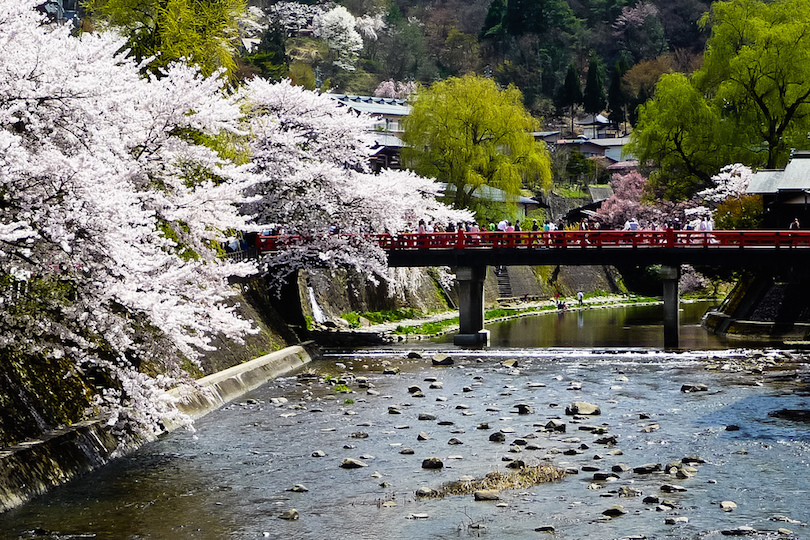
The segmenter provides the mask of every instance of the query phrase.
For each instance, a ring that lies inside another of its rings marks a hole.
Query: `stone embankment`
[[[50,432],[41,438],[0,450],[0,513],[23,504],[55,487],[104,465],[121,452],[117,441],[107,430],[103,419],[93,419]],[[292,346],[198,380],[196,386],[175,391],[175,396],[179,398],[178,408],[194,420],[277,377],[285,375],[311,362],[310,352],[303,346]],[[179,426],[166,426],[170,430]]]

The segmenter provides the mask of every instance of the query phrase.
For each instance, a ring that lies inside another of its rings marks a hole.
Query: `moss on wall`
[[[59,426],[68,425],[82,419],[85,410],[90,405],[91,387],[87,379],[87,374],[79,373],[72,369],[72,362],[65,358],[58,360],[32,356],[26,356],[6,350],[0,353],[0,445],[6,446],[15,444],[27,439],[40,437],[45,431]]]

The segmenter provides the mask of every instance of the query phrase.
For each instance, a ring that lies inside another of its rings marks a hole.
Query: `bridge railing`
[[[751,247],[810,248],[810,231],[790,231],[738,230],[704,231],[645,230],[627,231],[602,230],[598,231],[553,231],[479,232],[405,233],[396,235],[384,234],[369,235],[385,250],[441,250],[464,249],[474,250],[502,248],[519,249],[545,249],[575,248],[586,249],[620,247],[645,248],[686,248]],[[311,241],[312,237],[293,235],[271,236],[259,235],[256,240],[256,247],[259,252],[277,251],[293,245],[302,245]],[[355,238],[350,235],[340,235],[349,238]]]

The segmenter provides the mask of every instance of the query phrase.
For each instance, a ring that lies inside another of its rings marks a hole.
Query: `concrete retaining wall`
[[[23,443],[13,447],[0,449],[0,513],[18,506],[72,479],[105,465],[119,452],[118,442],[105,428],[102,420],[96,419],[75,424],[66,428],[52,431],[40,439]],[[174,392],[181,400],[177,408],[196,419],[277,377],[285,375],[311,362],[311,356],[303,346],[293,346],[211,375],[198,380],[199,387]],[[168,425],[169,431],[177,427]]]
[[[202,378],[197,381],[199,388],[186,387],[171,392],[181,400],[176,407],[193,419],[197,419],[273,379],[287,374],[311,362],[311,356],[303,346],[292,346]],[[177,426],[169,426],[170,430]]]

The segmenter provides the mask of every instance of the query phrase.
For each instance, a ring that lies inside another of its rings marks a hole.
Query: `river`
[[[807,425],[770,417],[772,410],[809,408],[807,364],[774,351],[775,367],[758,374],[735,370],[740,353],[698,331],[693,316],[684,311],[682,334],[690,349],[664,352],[657,348],[654,309],[605,310],[594,319],[571,312],[534,317],[491,326],[494,346],[486,351],[464,351],[438,341],[424,344],[423,359],[408,359],[404,347],[331,353],[311,366],[320,373],[336,378],[346,373],[369,378],[371,393],[349,379],[350,394],[338,393],[328,381],[302,382],[293,377],[278,379],[196,422],[196,432],[175,432],[106,467],[0,516],[0,538],[201,539],[352,539],[467,538],[516,539],[548,537],[534,529],[553,526],[555,539],[667,538],[713,539],[748,525],[760,532],[757,538],[810,538],[808,500],[810,464],[810,432]],[[572,472],[559,482],[501,492],[501,501],[476,503],[470,494],[428,500],[415,497],[415,489],[506,469],[508,459],[522,459],[529,465],[549,463]],[[640,474],[628,469],[609,481],[594,480],[594,474],[651,463],[667,464],[692,454],[704,460],[693,477],[683,479],[664,473]],[[602,408],[599,416],[577,418],[564,414],[572,401],[588,401]],[[430,355],[443,352],[453,356],[453,367],[431,367]],[[538,337],[532,322],[550,332],[566,332],[566,343]],[[421,469],[423,458],[439,456],[446,466],[440,470]],[[348,471],[338,466],[344,458],[361,459],[368,467]],[[594,426],[616,437],[616,445],[598,444]],[[552,418],[566,423],[566,433],[543,431]],[[610,519],[601,513],[617,503],[626,514]],[[297,521],[285,521],[277,516],[293,507],[301,514]],[[707,391],[684,393],[683,384],[706,384]],[[621,488],[640,489],[640,497],[619,497]],[[488,440],[495,430],[506,434],[503,444]],[[721,511],[720,501],[734,501],[737,509]],[[530,405],[531,414],[517,414],[516,404]],[[425,397],[415,397],[407,388],[418,384]],[[661,491],[664,485],[678,485],[678,492]],[[304,484],[306,492],[288,491],[296,484]],[[420,414],[433,414],[436,420],[418,420]],[[504,360],[517,360],[517,367],[504,367]],[[430,438],[416,440],[421,431]],[[448,444],[453,437],[464,444]]]

